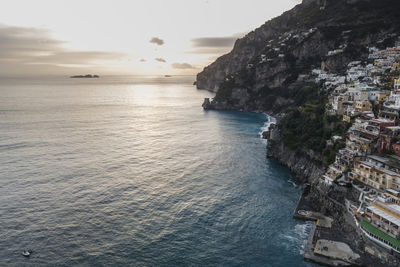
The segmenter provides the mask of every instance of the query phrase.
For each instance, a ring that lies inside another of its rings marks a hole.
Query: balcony
[[[357,174],[353,172],[349,172],[348,175],[349,178],[353,179],[357,179],[358,177],[358,175]]]

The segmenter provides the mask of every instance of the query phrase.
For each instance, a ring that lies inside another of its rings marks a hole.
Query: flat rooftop
[[[373,205],[368,207],[372,212],[378,215],[383,218],[384,218],[392,223],[397,225],[400,226],[400,216],[395,214],[392,214],[386,211],[385,209],[389,209],[389,207],[381,207],[381,205],[376,205],[378,206]],[[392,213],[394,212],[391,209]]]
[[[400,157],[390,155],[392,156],[388,157],[383,157],[376,155],[370,155],[366,157],[371,159],[387,165],[390,167],[397,168],[395,169],[400,169]]]

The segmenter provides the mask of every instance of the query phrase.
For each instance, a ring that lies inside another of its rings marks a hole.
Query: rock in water
[[[203,109],[209,109],[211,104],[210,101],[210,99],[209,98],[205,98],[203,104],[202,105]]]

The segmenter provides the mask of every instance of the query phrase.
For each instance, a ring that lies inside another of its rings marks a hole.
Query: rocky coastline
[[[202,107],[207,110],[235,110],[245,112],[250,112],[267,114],[267,116],[275,118],[276,122],[272,124],[261,134],[263,139],[267,139],[267,157],[275,160],[281,164],[289,168],[300,182],[305,183],[312,183],[318,180],[319,177],[325,173],[325,167],[320,165],[316,160],[317,155],[311,150],[305,151],[305,153],[300,153],[287,147],[282,141],[279,130],[276,126],[282,114],[275,114],[271,115],[270,111],[257,110],[245,107],[238,109],[236,109],[224,103],[212,102],[209,98],[205,98]]]
[[[326,172],[326,166],[321,165],[317,159],[320,155],[316,154],[312,150],[299,152],[287,147],[282,140],[281,134],[277,125],[282,114],[274,114],[274,118],[277,117],[277,124],[272,124],[261,134],[263,138],[267,140],[267,152],[266,157],[276,161],[280,164],[288,168],[293,173],[297,180],[303,184],[303,191],[293,213],[293,218],[310,221],[315,221],[312,230],[310,232],[304,254],[304,260],[328,266],[396,266],[400,259],[388,251],[366,238],[357,226],[354,219],[351,214],[347,212],[346,205],[346,201],[351,201],[356,202],[360,195],[360,192],[350,187],[344,187],[336,185],[328,186],[324,183],[322,183],[320,177]],[[355,260],[344,260],[337,258],[329,258],[316,255],[313,252],[317,242],[321,238],[334,242],[347,245],[351,248],[351,252],[360,256]],[[303,216],[299,216],[299,210],[310,212],[332,220],[331,225],[328,227],[318,225],[318,218]],[[205,99],[203,105],[203,109],[218,110],[235,110],[222,106],[213,106],[209,99]],[[259,110],[243,109],[238,111],[269,114]],[[380,256],[372,255],[375,253]]]
[[[368,59],[370,47],[379,47],[383,49],[391,45],[400,28],[400,19],[392,10],[399,4],[391,0],[376,1],[366,0],[304,0],[301,4],[264,24],[241,39],[237,40],[231,52],[219,58],[197,75],[196,85],[198,89],[204,89],[216,92],[215,99],[205,99],[202,105],[204,109],[245,111],[270,114],[277,118],[277,122],[261,135],[267,140],[267,157],[289,168],[293,173],[307,188],[302,195],[294,214],[296,218],[299,210],[317,214],[333,219],[330,225],[319,225],[317,219],[312,235],[309,239],[308,249],[318,247],[318,240],[327,240],[339,246],[351,248],[349,253],[339,259],[333,256],[329,262],[324,255],[325,251],[320,251],[318,256],[312,249],[305,253],[305,259],[332,266],[348,265],[373,266],[396,266],[400,261],[392,252],[384,249],[364,236],[353,217],[348,211],[349,202],[357,203],[361,192],[354,186],[326,185],[322,178],[340,146],[334,146],[325,131],[317,132],[322,128],[328,131],[340,132],[342,137],[346,135],[348,125],[336,118],[329,121],[325,115],[328,105],[329,87],[325,87],[327,77],[331,77],[333,84],[345,74],[349,63]],[[301,129],[306,128],[306,132],[301,132],[302,142],[296,141]],[[328,75],[320,81],[314,75]],[[298,125],[300,120],[306,125]],[[307,122],[315,120],[315,124]],[[350,16],[356,19],[349,20]]]

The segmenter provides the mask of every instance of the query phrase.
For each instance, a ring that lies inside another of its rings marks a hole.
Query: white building
[[[350,100],[351,99],[355,101],[365,101],[369,99],[369,90],[358,90],[354,88],[349,88],[346,94],[350,96]]]
[[[367,76],[367,72],[366,68],[365,68],[361,66],[353,66],[355,67],[351,67],[347,72],[347,80],[350,81],[354,81],[364,77]]]

